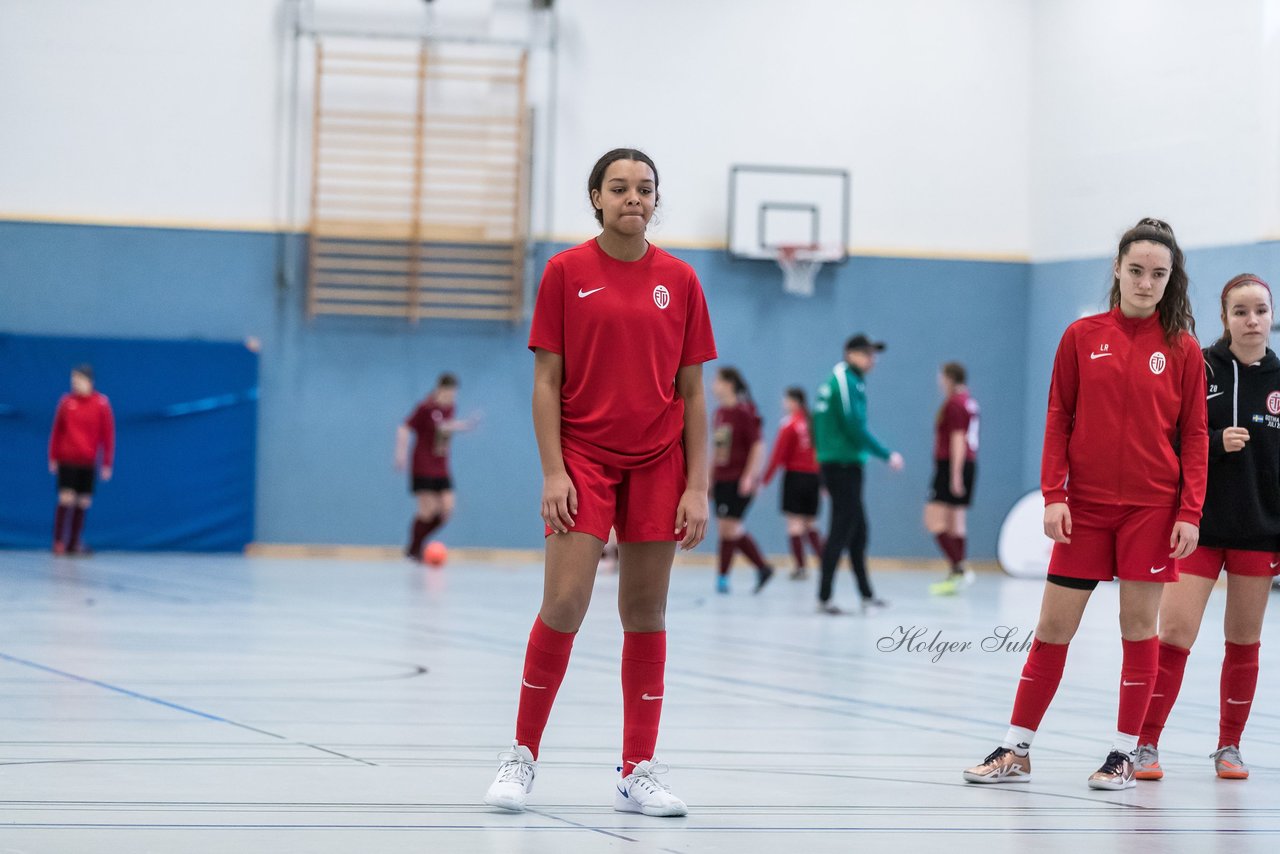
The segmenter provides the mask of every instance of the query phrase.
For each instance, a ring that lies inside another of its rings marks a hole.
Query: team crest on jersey
[[[1266,403],[1268,411],[1274,415],[1280,415],[1280,391],[1273,391],[1268,395]]]
[[[1151,356],[1149,360],[1149,367],[1153,374],[1158,375],[1163,373],[1167,365],[1167,361],[1166,357],[1162,352],[1156,351]]]
[[[653,297],[655,304],[659,309],[666,309],[670,303],[670,294],[667,288],[663,285],[659,284],[654,288]]]

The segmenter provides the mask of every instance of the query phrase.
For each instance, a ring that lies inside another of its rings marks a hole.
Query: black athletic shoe
[[[758,594],[774,575],[774,569],[770,566],[766,565],[758,570],[757,583],[752,593]]]

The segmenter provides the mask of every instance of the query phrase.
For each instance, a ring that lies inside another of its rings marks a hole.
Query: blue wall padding
[[[85,529],[85,541],[93,549],[228,551],[241,549],[254,538],[258,356],[239,343],[54,337],[0,334],[0,547],[48,547],[57,486],[47,467],[48,437],[58,400],[69,388],[70,368],[83,361],[93,364],[98,387],[111,401],[116,423],[115,477],[108,483],[100,483]]]
[[[264,233],[0,222],[0,331],[18,334],[261,341],[255,540],[260,542],[403,545],[415,508],[404,476],[392,466],[396,428],[446,369],[459,375],[459,414],[485,413],[477,429],[454,440],[452,464],[458,509],[437,536],[451,546],[542,548],[544,527],[538,513],[542,480],[531,422],[532,357],[527,348],[529,322],[497,323],[304,316],[305,241]],[[676,249],[675,254],[693,265],[705,288],[721,362],[741,368],[759,402],[770,442],[778,426],[782,389],[798,383],[812,393],[836,363],[846,337],[861,330],[890,342],[869,384],[871,426],[885,442],[906,456],[907,470],[895,475],[877,461],[869,467],[867,485],[872,555],[933,557],[938,551],[921,524],[920,513],[932,475],[932,428],[940,399],[935,377],[940,363],[957,359],[966,363],[983,418],[976,504],[970,513],[971,555],[981,559],[993,555],[999,521],[1028,486],[1022,475],[1026,377],[1049,366],[1027,363],[1029,264],[861,256],[821,269],[812,298],[784,295],[776,263],[730,260],[721,249]],[[774,554],[788,550],[775,481],[751,506],[746,524],[763,548]],[[530,266],[535,281],[558,244],[540,243]],[[280,260],[297,275],[278,277]],[[102,387],[112,395],[115,383],[104,374]],[[699,550],[714,555],[714,537]],[[705,371],[709,396],[713,363]]]

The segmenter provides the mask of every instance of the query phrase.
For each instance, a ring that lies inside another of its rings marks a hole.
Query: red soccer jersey
[[[1173,346],[1167,343],[1157,314],[1145,319],[1130,319],[1117,309],[1073,322],[1063,336],[1054,361],[1042,462],[1041,485],[1046,504],[1065,501],[1068,491],[1075,498],[1094,503],[1137,506],[1178,506],[1177,520],[1199,525],[1206,485],[1208,449],[1203,358],[1195,338],[1183,332]]]
[[[414,476],[443,478],[449,476],[448,456],[451,434],[440,426],[454,418],[454,406],[441,406],[429,395],[405,421],[405,425],[415,432],[415,444],[413,452],[412,471]]]
[[[935,436],[934,459],[938,461],[948,460],[951,456],[951,434],[956,431],[963,431],[966,436],[966,459],[975,462],[978,448],[979,410],[977,402],[966,392],[956,392],[947,399],[940,410],[936,419]]]
[[[100,449],[102,453],[102,466],[112,468],[114,456],[114,420],[108,397],[95,391],[86,396],[68,393],[61,398],[56,411],[49,444],[49,457],[53,462],[79,466],[92,466],[97,462]]]
[[[764,484],[770,483],[777,469],[781,468],[787,472],[817,473],[819,469],[812,441],[808,418],[803,414],[798,412],[791,415],[781,426],[778,432],[772,454],[764,476]]]
[[[761,438],[761,419],[754,405],[744,400],[735,406],[717,408],[713,421],[714,453],[713,480],[718,481],[738,480],[745,469],[751,447]]]
[[[564,373],[561,394],[561,442],[599,463],[626,468],[640,467],[663,457],[683,436],[684,403],[674,386],[678,369],[715,359],[716,351],[704,295],[692,267],[651,244],[642,259],[627,263],[608,256],[593,239],[555,255],[547,264],[537,296],[529,341],[530,349],[543,349],[563,355]]]

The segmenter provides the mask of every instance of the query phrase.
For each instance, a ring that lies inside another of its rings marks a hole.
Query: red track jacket
[[[1172,347],[1166,341],[1157,314],[1145,319],[1126,319],[1118,309],[1081,319],[1068,326],[1059,345],[1053,369],[1042,462],[1041,485],[1046,504],[1067,501],[1067,495],[1086,502],[1130,506],[1178,506],[1177,520],[1199,525],[1207,480],[1207,440],[1204,362],[1196,339],[1185,332]]]

